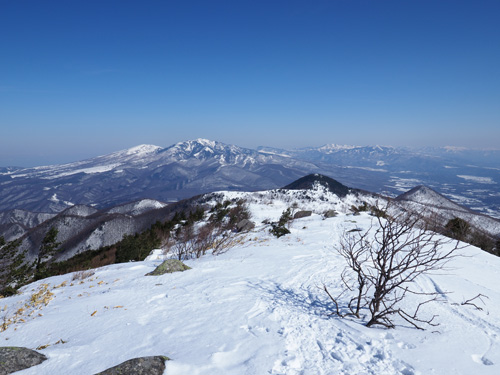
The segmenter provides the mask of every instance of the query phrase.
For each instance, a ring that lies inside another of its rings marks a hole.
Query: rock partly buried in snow
[[[30,349],[21,347],[0,347],[0,375],[5,375],[9,374],[25,369],[38,365],[47,359],[46,356]]]
[[[190,269],[192,269],[186,265],[182,262],[176,259],[169,259],[167,260],[166,260],[161,264],[153,271],[145,275],[150,275],[155,276],[162,275],[166,273],[181,272]]]
[[[143,375],[163,375],[165,368],[165,361],[170,360],[168,357],[162,356],[152,356],[148,357],[143,357],[131,359],[97,374],[95,375],[122,375],[126,374]]]
[[[325,212],[324,215],[325,218],[330,218],[335,217],[337,216],[337,212],[334,210],[329,210]]]
[[[244,232],[249,231],[255,228],[255,224],[251,221],[247,219],[244,219],[240,221],[236,226],[238,232]]]
[[[310,216],[312,215],[312,211],[299,211],[294,214],[294,219],[297,219]]]

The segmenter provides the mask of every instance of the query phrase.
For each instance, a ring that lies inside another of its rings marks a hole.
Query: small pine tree
[[[61,243],[57,241],[58,231],[55,227],[51,227],[46,234],[41,244],[36,264],[35,273],[35,278],[40,279],[46,276],[45,273],[45,268],[42,262],[43,258],[53,256],[57,252],[59,247]]]
[[[456,217],[453,219],[449,220],[447,224],[445,225],[445,229],[448,235],[453,238],[458,240],[462,240],[462,241],[466,239],[470,232],[470,225],[464,220],[460,218]]]
[[[288,210],[283,211],[281,216],[279,219],[278,223],[271,223],[272,227],[270,231],[272,234],[279,238],[280,237],[290,233],[289,229],[285,226],[288,226],[290,221],[292,220],[292,212],[291,208],[286,209]]]
[[[288,225],[288,224],[292,219],[292,210],[293,209],[289,208],[284,211],[283,211],[281,216],[278,222],[278,226],[282,226]]]

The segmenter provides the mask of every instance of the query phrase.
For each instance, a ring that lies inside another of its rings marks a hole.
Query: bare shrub
[[[170,247],[170,251],[175,255],[178,260],[188,259],[192,257],[191,256],[193,246],[194,238],[194,232],[193,225],[182,225],[178,227],[174,236],[174,244]]]
[[[81,270],[83,271],[78,271],[73,273],[72,277],[72,281],[83,280],[92,276],[96,273],[95,272],[94,270]]]
[[[181,226],[177,231],[172,240],[167,246],[167,252],[172,253],[177,259],[182,260],[198,258],[208,253],[216,255],[220,254],[239,243],[236,239],[237,235],[234,231],[228,230],[214,222],[209,222],[197,228],[191,225]]]
[[[374,224],[366,231],[350,231],[344,233],[336,250],[345,260],[347,264],[341,276],[343,288],[339,296],[334,297],[324,284],[323,288],[335,305],[332,314],[342,317],[350,316],[358,318],[367,318],[366,327],[378,325],[390,328],[394,327],[394,317],[399,316],[416,328],[421,329],[423,324],[434,326],[434,316],[423,319],[420,315],[422,306],[438,298],[438,293],[427,293],[419,291],[415,286],[414,282],[419,276],[443,269],[444,265],[457,255],[458,241],[452,246],[452,241],[416,225],[422,222],[421,218],[403,213],[395,216],[376,216]],[[412,311],[401,307],[401,302],[410,294],[422,296],[421,300]]]

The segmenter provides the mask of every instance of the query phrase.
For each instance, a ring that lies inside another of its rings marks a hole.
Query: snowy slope
[[[487,233],[492,236],[497,237],[500,235],[500,220],[474,212],[453,202],[447,198],[427,187],[423,186],[418,186],[397,197],[396,201],[400,203],[405,207],[428,217],[440,218],[443,226],[451,219],[458,217],[464,220],[474,227]]]
[[[144,145],[102,156],[69,164],[11,170],[0,173],[0,211],[13,208],[23,208],[35,211],[59,212],[74,204],[83,204],[103,208],[147,198],[170,202],[217,190],[250,190],[276,188],[285,185],[306,174],[320,171],[319,167],[312,163],[291,158],[269,154],[205,139],[196,139],[175,144],[166,148],[150,145]]]
[[[167,204],[162,202],[150,199],[145,199],[138,201],[116,206],[106,211],[106,212],[111,213],[117,213],[130,215],[135,216],[142,214],[151,210],[158,209],[165,207]]]
[[[144,275],[153,270],[160,261],[148,261],[115,265],[96,270],[94,275],[82,280],[73,280],[71,275],[53,277],[24,287],[21,295],[3,299],[0,304],[5,307],[0,315],[12,316],[45,283],[54,295],[46,306],[26,309],[23,323],[19,321],[0,334],[0,346],[49,347],[39,350],[50,359],[38,366],[19,373],[24,375],[63,374],[93,374],[137,356],[166,355],[174,360],[167,362],[166,374],[284,374],[291,375],[344,374],[410,375],[441,374],[499,374],[500,367],[500,286],[497,282],[500,259],[472,247],[461,250],[469,257],[455,259],[446,273],[422,277],[417,286],[423,291],[453,292],[441,296],[440,301],[425,307],[423,314],[438,314],[439,327],[420,332],[401,321],[396,329],[367,328],[355,321],[328,316],[330,305],[320,286],[325,282],[333,292],[340,288],[338,281],[344,264],[333,249],[342,230],[369,228],[372,221],[369,215],[347,215],[349,205],[357,202],[353,195],[342,200],[324,192],[276,191],[257,193],[221,193],[227,198],[247,198],[257,226],[253,232],[244,235],[243,243],[219,256],[208,256],[186,262],[192,269],[186,272],[153,277]],[[313,209],[315,215],[294,221],[290,228],[291,234],[277,239],[269,234],[268,227],[260,223],[265,219],[277,220],[283,210],[296,202],[303,209]],[[480,293],[489,296],[479,311],[471,306],[455,305]],[[318,214],[332,208],[340,214],[325,220]]]

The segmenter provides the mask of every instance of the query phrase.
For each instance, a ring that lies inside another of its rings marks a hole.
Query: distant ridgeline
[[[266,190],[278,188],[311,173],[332,176],[343,184],[365,190],[390,196],[396,196],[416,185],[424,185],[441,191],[441,187],[446,187],[445,195],[459,202],[494,217],[500,218],[500,198],[496,192],[500,179],[496,169],[500,160],[500,152],[483,152],[445,148],[439,149],[412,150],[378,146],[372,147],[326,145],[319,147],[290,150],[262,147],[255,150],[204,139],[196,139],[175,144],[165,148],[152,145],[143,145],[86,160],[66,164],[31,168],[0,168],[0,212],[15,209],[20,209],[32,212],[59,213],[74,205],[84,205],[102,209],[144,199],[152,199],[164,202],[173,202],[208,192],[227,190],[247,191]],[[330,181],[331,187],[341,195],[345,194]]]

